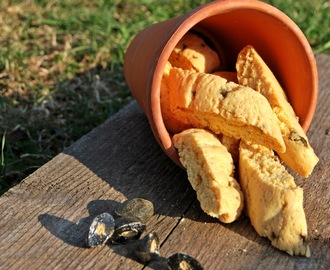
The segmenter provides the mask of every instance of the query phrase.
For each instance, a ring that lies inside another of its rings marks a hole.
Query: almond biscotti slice
[[[198,72],[202,72],[209,73],[214,71],[218,69],[220,65],[220,60],[218,54],[208,46],[204,40],[200,37],[192,32],[187,32],[181,39],[175,47],[172,52],[168,60],[173,67],[177,67],[188,70],[192,70]]]
[[[174,116],[175,112],[173,112],[171,107],[170,104],[170,90],[168,84],[168,78],[170,70],[173,66],[168,62],[167,62],[164,69],[163,74],[162,81],[161,79],[160,97],[160,101],[162,117],[168,131],[174,133],[179,130],[183,130],[193,127],[190,125],[188,125],[178,117]]]
[[[240,145],[239,172],[240,182],[245,198],[245,208],[252,225],[260,236],[267,237],[276,248],[285,251],[291,255],[297,255],[310,256],[310,250],[308,245],[305,241],[307,234],[307,225],[303,205],[303,190],[295,184],[293,177],[287,171],[273,151],[262,146],[248,143],[241,140]]]
[[[216,75],[189,71],[176,68],[170,69],[167,83],[169,92],[169,101],[167,105],[172,113],[172,117],[173,121],[180,121],[187,125],[191,125],[198,128],[205,128],[210,130],[217,134],[221,133],[238,139],[242,138],[248,141],[263,145],[279,152],[285,152],[285,147],[281,133],[278,125],[278,121],[273,112],[266,98],[256,91],[248,87],[241,86]],[[172,130],[173,133],[177,133],[183,130]],[[171,125],[165,122],[166,126]]]
[[[269,102],[273,110],[280,122],[280,126],[286,148],[285,153],[279,153],[280,158],[294,171],[305,177],[309,176],[313,170],[319,159],[310,145],[307,137],[304,131],[300,125],[293,109],[287,100],[285,93],[272,72],[263,60],[252,46],[246,46],[239,54],[236,65],[238,80],[240,84],[253,88],[265,96]]]
[[[219,134],[218,139],[219,137],[220,141],[227,149],[232,156],[234,163],[234,164],[238,164],[239,154],[239,144],[240,140],[230,136],[227,136],[223,134]],[[237,76],[237,72],[223,71],[216,71],[211,74],[216,75],[226,79],[228,81],[238,83]]]
[[[169,75],[171,68],[172,70],[172,65],[168,62],[167,62],[164,69],[163,74],[162,81],[161,79],[160,100],[161,109],[163,120],[166,125],[167,130],[173,134],[194,127],[189,121],[181,117],[180,116],[178,111],[173,109],[170,98],[169,79]],[[190,116],[187,115],[187,117],[194,117],[192,116],[194,115]]]
[[[230,154],[224,146],[220,142],[215,135],[208,131],[201,129],[189,129],[173,136],[173,144],[178,150],[180,161],[187,171],[188,178],[193,188],[197,192],[197,197],[204,212],[216,218],[225,223],[230,223],[237,219],[240,215],[243,208],[244,200],[242,192],[238,183],[233,177],[234,171],[234,167],[232,158]]]

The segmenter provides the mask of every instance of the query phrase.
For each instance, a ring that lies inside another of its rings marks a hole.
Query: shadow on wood
[[[89,224],[89,220],[91,223],[91,218],[80,224],[77,224],[66,219],[49,214],[41,214],[38,218],[41,224],[50,232],[65,243],[77,247],[86,247],[85,240],[88,232]]]
[[[41,224],[50,232],[55,236],[64,242],[70,245],[77,247],[86,247],[86,238],[88,233],[89,227],[93,219],[98,215],[102,213],[107,212],[114,215],[113,209],[116,209],[118,204],[117,202],[108,200],[95,200],[88,203],[87,208],[90,214],[88,217],[82,218],[79,220],[78,224],[64,218],[58,217],[54,215],[48,214],[43,214],[39,215],[38,219]]]

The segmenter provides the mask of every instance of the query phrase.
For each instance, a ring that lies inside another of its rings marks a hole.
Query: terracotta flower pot
[[[133,95],[147,116],[153,132],[159,144],[171,159],[178,164],[180,164],[177,153],[172,144],[170,135],[166,129],[162,117],[160,103],[160,88],[163,70],[172,51],[180,39],[190,30],[195,30],[209,39],[218,51],[225,70],[234,70],[238,53],[245,46],[249,44],[255,47],[258,52],[274,73],[285,90],[292,105],[305,131],[307,131],[312,119],[316,105],[318,90],[318,77],[316,64],[313,52],[305,36],[294,22],[281,11],[270,5],[256,0],[220,0],[203,5],[187,14],[164,21],[147,27],[134,38],[127,50],[124,62],[124,72],[126,81]]]

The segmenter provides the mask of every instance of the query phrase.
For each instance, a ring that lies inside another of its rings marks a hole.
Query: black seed
[[[139,261],[143,263],[150,261],[154,258],[158,257],[159,255],[159,245],[160,247],[158,235],[154,232],[148,234],[137,242],[134,252]]]
[[[87,246],[92,247],[96,247],[102,245],[111,237],[114,232],[115,226],[115,221],[112,215],[108,213],[102,213],[94,218],[90,226],[86,242],[87,242]]]
[[[110,240],[113,244],[125,244],[132,241],[139,239],[141,235],[146,229],[146,225],[139,220],[138,218],[134,217],[128,217],[124,216],[126,217],[121,217],[117,219],[116,219],[114,232]]]
[[[121,217],[126,216],[136,217],[140,219],[141,221],[145,223],[150,217],[154,215],[154,207],[152,203],[152,202],[142,198],[133,198],[135,199],[128,200],[123,203],[121,208],[120,209],[116,211],[116,214]]]
[[[167,264],[170,270],[203,270],[203,268],[201,264],[195,259],[188,255],[183,253],[176,253],[172,255],[167,259]]]

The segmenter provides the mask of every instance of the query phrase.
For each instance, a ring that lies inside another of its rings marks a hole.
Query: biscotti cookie
[[[173,110],[173,105],[171,104],[170,95],[170,91],[168,83],[170,81],[168,80],[170,69],[171,71],[172,65],[168,62],[167,61],[165,68],[164,67],[163,77],[161,81],[160,97],[160,101],[162,116],[163,120],[166,125],[167,130],[173,134],[178,133],[176,132],[182,131],[189,128],[191,128],[194,126],[191,124],[189,124],[188,120],[181,118],[178,111],[177,110]]]
[[[305,241],[307,234],[307,225],[305,215],[303,208],[303,190],[295,184],[293,177],[287,172],[285,168],[280,162],[278,157],[271,150],[261,146],[247,143],[242,140],[240,144],[239,170],[240,182],[245,198],[245,208],[252,225],[260,236],[267,237],[276,248],[285,251],[291,255],[297,255],[310,256],[310,250],[308,245]]]
[[[248,87],[241,86],[216,75],[194,72],[175,68],[171,68],[169,74],[168,79],[169,97],[169,101],[167,105],[172,113],[172,118],[175,122],[180,121],[184,124],[193,126],[199,128],[205,128],[210,130],[217,134],[222,134],[233,137],[237,139],[243,138],[248,141],[263,145],[279,152],[285,152],[285,147],[279,127],[278,122],[267,100],[258,92]],[[183,130],[172,130],[173,133],[177,133]],[[166,126],[172,124],[164,122]]]
[[[230,136],[222,135],[224,134],[219,134],[219,138],[222,144],[226,147],[228,151],[232,156],[235,165],[238,163],[239,155],[239,144],[240,140]],[[216,75],[226,79],[228,81],[238,83],[237,76],[237,72],[225,71],[216,71],[211,74]]]
[[[309,176],[313,170],[319,159],[315,154],[304,131],[300,125],[293,109],[287,100],[285,93],[272,72],[263,60],[252,46],[247,46],[239,53],[236,66],[238,79],[239,83],[243,85],[248,86],[256,90],[265,96],[269,102],[275,114],[280,122],[280,126],[286,148],[285,153],[279,153],[280,158],[294,171],[305,177]]]
[[[197,72],[205,72],[207,73],[212,72],[218,69],[220,65],[220,60],[218,54],[207,45],[203,39],[194,33],[188,32],[181,39],[175,47],[172,52],[168,60],[173,67],[179,67],[183,69],[196,71]]]
[[[230,154],[224,146],[220,142],[216,136],[210,132],[202,129],[189,129],[173,136],[173,144],[178,150],[179,157],[182,164],[186,169],[189,180],[193,188],[197,192],[197,197],[204,212],[216,218],[225,223],[229,223],[234,221],[240,216],[244,203],[243,195],[239,185],[233,177],[234,171],[234,167],[232,158]]]
[[[168,122],[167,118],[171,118],[170,107],[166,105],[169,103],[169,92],[168,83],[167,77],[169,76],[169,72],[172,67],[170,63],[168,62],[167,62],[164,69],[163,73],[163,77],[161,81],[160,98],[161,102],[160,102],[162,114],[163,118],[166,119],[165,122]]]

